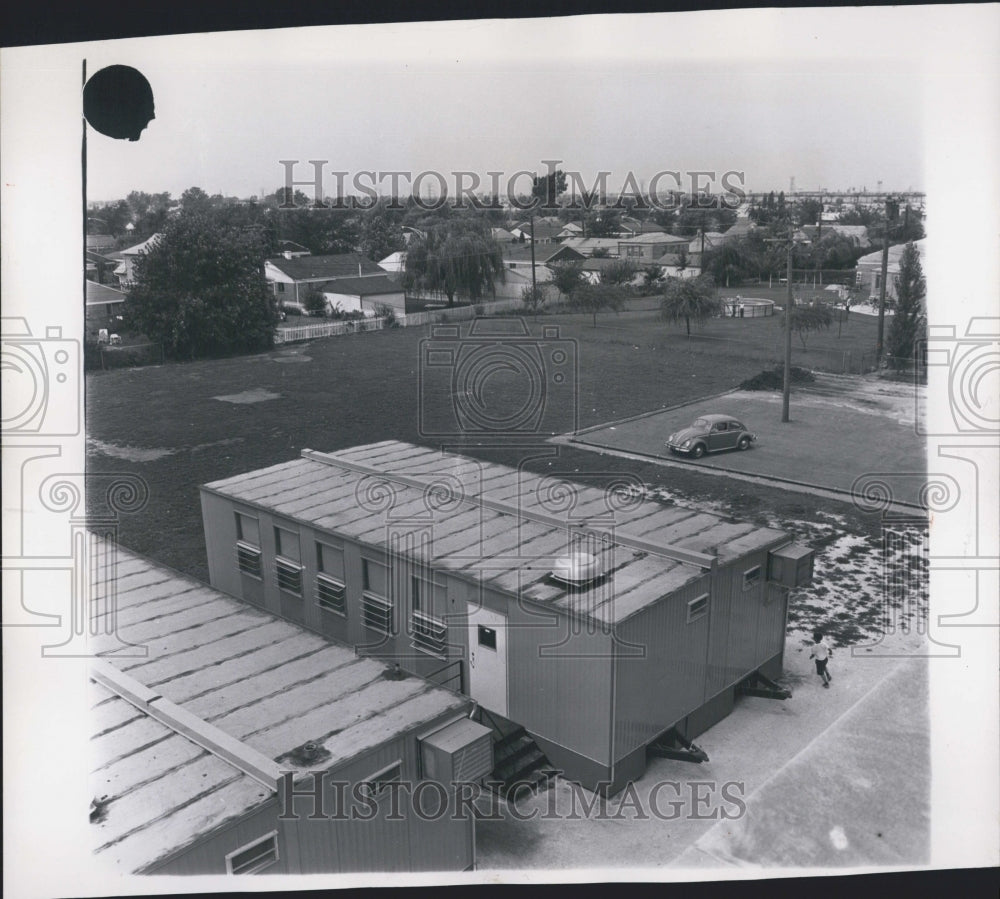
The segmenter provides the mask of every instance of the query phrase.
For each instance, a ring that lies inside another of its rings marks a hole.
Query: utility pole
[[[793,289],[792,285],[793,269],[793,232],[790,226],[787,250],[787,291],[785,317],[785,333],[783,387],[782,404],[782,423],[788,423],[789,417],[791,374],[792,324],[793,302]]]
[[[816,265],[819,286],[823,286],[822,271],[821,245],[822,235],[822,221],[824,206],[822,190],[819,201],[820,209],[817,218],[816,249],[817,253],[816,258]]]
[[[529,218],[530,222],[531,244],[531,260],[532,282],[532,294],[533,300],[537,292],[536,278],[535,257],[535,243],[534,220],[533,211]]]
[[[885,221],[883,239],[883,247],[881,265],[879,305],[876,352],[876,369],[880,368],[883,352],[885,306],[887,282],[889,242],[889,224],[890,198],[885,199]]]
[[[789,415],[791,380],[792,322],[794,304],[792,282],[793,272],[794,225],[790,220],[787,244],[786,271],[786,295],[784,331],[784,360],[782,410],[782,422],[786,424],[790,420]],[[781,242],[781,238],[767,238],[771,242]]]

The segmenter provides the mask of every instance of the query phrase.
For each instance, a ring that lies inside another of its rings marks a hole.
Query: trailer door
[[[506,616],[471,602],[468,607],[469,621],[469,695],[487,709],[506,717],[508,711],[507,698],[507,665]]]

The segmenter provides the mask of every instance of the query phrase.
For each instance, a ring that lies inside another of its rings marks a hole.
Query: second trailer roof
[[[396,441],[386,441],[329,453],[304,450],[301,458],[205,485],[205,489],[257,508],[374,546],[386,547],[390,530],[425,523],[432,540],[411,553],[422,563],[480,578],[499,589],[604,622],[619,621],[704,574],[710,567],[789,540],[781,531],[646,499],[623,490],[607,490]],[[567,587],[549,577],[553,561],[570,550],[576,537],[589,534],[580,547],[601,557],[606,575],[585,589]]]

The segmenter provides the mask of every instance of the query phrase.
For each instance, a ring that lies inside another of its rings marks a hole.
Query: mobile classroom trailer
[[[645,772],[647,748],[670,731],[689,741],[731,712],[739,683],[759,674],[773,679],[781,675],[789,588],[811,580],[813,553],[780,531],[647,499],[634,486],[603,489],[394,441],[387,441],[331,453],[303,450],[301,458],[203,486],[202,505],[211,583],[230,594],[423,676],[457,686],[491,714],[522,725],[556,768],[588,788],[614,793]],[[583,549],[599,563],[601,574],[586,583],[567,583],[555,568],[559,558]]]
[[[454,783],[475,782],[493,768],[491,731],[468,718],[474,704],[467,697],[405,673],[224,595],[214,589],[105,542],[97,541],[99,602],[104,609],[95,648],[106,655],[91,663],[91,832],[95,856],[120,873],[167,874],[321,873],[468,870],[474,866],[475,824],[471,801],[462,802]]]

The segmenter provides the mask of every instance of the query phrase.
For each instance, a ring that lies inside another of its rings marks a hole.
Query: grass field
[[[425,381],[421,398],[420,353],[430,327],[366,333],[297,344],[258,355],[89,374],[87,384],[88,467],[91,472],[133,472],[146,480],[151,494],[147,508],[122,520],[119,534],[124,545],[194,576],[208,578],[198,492],[199,484],[295,458],[304,447],[328,451],[389,438],[431,445],[440,443],[422,432],[421,423],[447,419],[455,399],[448,375]],[[739,345],[724,341],[691,341],[647,310],[600,317],[595,329],[586,315],[543,316],[527,323],[534,337],[546,326],[559,325],[562,346],[577,357],[575,382],[549,394],[543,426],[559,433],[675,405],[732,389],[761,369],[761,360],[734,351],[734,346],[753,352],[773,344],[780,319],[719,320],[708,323],[701,332],[740,340]],[[630,474],[680,500],[716,505],[729,515],[755,521],[815,522],[817,539],[832,543],[844,531],[876,538],[880,521],[844,504],[689,471],[665,468],[550,444],[526,468],[563,474]],[[476,447],[476,440],[457,440],[454,447],[500,463],[517,464],[524,453],[501,447]],[[872,322],[852,321],[840,342],[857,347],[870,345]],[[518,388],[516,380],[505,383],[501,374],[497,389]],[[250,402],[218,400],[222,396]]]

